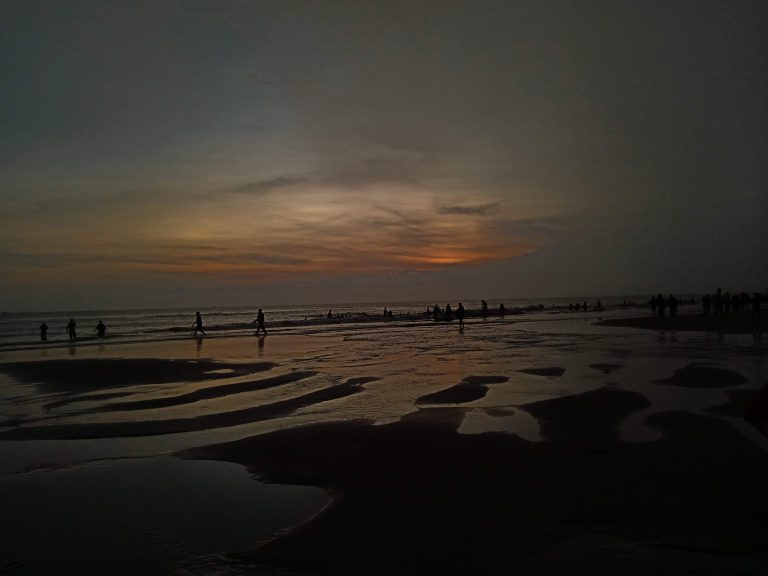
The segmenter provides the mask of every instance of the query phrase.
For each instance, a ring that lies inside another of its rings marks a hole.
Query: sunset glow
[[[420,576],[567,574],[726,574],[764,576],[768,418],[768,265],[768,0],[0,0],[0,446],[1,574]]]
[[[500,296],[602,291],[619,293],[655,290],[660,279],[685,291],[716,281],[707,270],[729,269],[745,285],[768,283],[753,275],[755,256],[765,247],[765,176],[759,153],[768,127],[761,20],[746,7],[726,20],[683,5],[666,17],[683,24],[673,27],[632,6],[615,13],[557,3],[502,3],[486,10],[455,2],[327,10],[322,3],[232,2],[210,3],[162,2],[137,9],[118,3],[82,2],[68,10],[54,3],[10,3],[2,19],[4,43],[0,258],[3,274],[2,309],[130,304],[137,295],[156,294],[145,305],[175,305],[180,296],[159,297],[158,284],[194,303],[233,299],[281,302],[290,284],[295,298],[313,300],[328,292],[353,300],[403,290],[420,297],[492,290]],[[573,22],[566,34],[556,22]],[[669,30],[686,30],[682,40]]]

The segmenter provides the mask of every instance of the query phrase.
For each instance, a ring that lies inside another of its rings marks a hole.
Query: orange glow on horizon
[[[101,273],[158,274],[212,279],[250,284],[334,276],[438,271],[450,267],[504,260],[532,253],[545,244],[541,239],[525,237],[515,232],[515,217],[491,197],[480,199],[477,194],[453,197],[413,187],[367,189],[363,192],[345,190],[296,187],[263,197],[219,195],[211,200],[154,210],[136,209],[108,215],[86,227],[72,227],[64,236],[58,228],[16,244],[16,252],[40,261],[40,270],[60,270],[56,273],[85,277],[99,269]]]

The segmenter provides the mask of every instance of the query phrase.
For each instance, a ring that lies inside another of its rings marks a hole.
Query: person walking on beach
[[[104,338],[106,334],[106,327],[102,321],[100,320],[97,325],[95,329],[97,332],[99,338]]]
[[[40,337],[41,341],[46,341],[47,339],[47,334],[48,328],[47,324],[44,321],[40,326],[39,328],[40,332]]]
[[[66,331],[68,335],[70,341],[76,341],[76,324],[75,319],[71,317],[66,327]]]
[[[461,301],[458,305],[457,312],[456,310],[457,317],[459,321],[459,330],[462,331],[464,330],[464,320],[465,310]]]
[[[483,320],[487,319],[488,315],[488,306],[486,301],[485,300],[481,300],[481,313]]]
[[[258,335],[260,330],[263,330],[265,336],[267,333],[264,323],[265,321],[265,317],[263,312],[261,308],[259,308],[257,313],[257,317],[254,322],[257,326],[256,334]]]
[[[452,314],[452,310],[449,302],[446,304],[445,313],[445,317],[446,321],[451,322],[453,318]]]
[[[669,313],[670,317],[675,317],[677,312],[678,301],[676,297],[671,293],[668,297],[667,301],[669,309]]]
[[[439,305],[436,304],[433,308],[433,317],[434,321],[438,321],[441,310],[439,306]]]
[[[198,331],[203,335],[207,335],[203,328],[203,323],[201,315],[199,311],[196,313],[196,317],[195,321],[192,326],[194,329],[194,336],[197,336]]]
[[[723,316],[723,297],[721,288],[717,288],[717,291],[713,298],[714,311],[715,315],[719,316]]]

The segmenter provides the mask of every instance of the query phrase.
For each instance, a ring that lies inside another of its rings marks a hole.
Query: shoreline
[[[57,359],[126,358],[191,359],[215,358],[220,359],[230,359],[253,356],[254,351],[268,351],[270,356],[285,357],[316,349],[321,349],[338,344],[342,337],[333,333],[322,334],[275,333],[257,337],[252,334],[242,335],[220,335],[204,337],[183,337],[153,340],[138,340],[126,341],[105,339],[83,343],[69,344],[63,343],[50,346],[43,346],[8,349],[0,349],[0,366],[6,363],[28,361],[44,361]]]
[[[601,328],[580,314],[533,318],[531,323],[470,321],[465,332],[449,325],[382,332],[375,326],[349,334],[241,336],[85,346],[71,357],[68,348],[0,353],[0,393],[8,410],[0,435],[9,471],[73,465],[114,457],[172,455],[185,459],[220,460],[242,465],[262,482],[320,487],[333,499],[320,513],[245,550],[221,550],[201,561],[194,549],[178,561],[179,573],[196,574],[195,562],[207,562],[208,571],[330,574],[498,574],[559,573],[567,565],[578,573],[614,576],[639,562],[645,574],[710,570],[761,575],[768,559],[756,525],[768,512],[763,493],[768,477],[765,444],[754,439],[768,422],[764,345],[744,338],[661,338],[639,330]],[[112,486],[97,487],[99,497],[112,497]],[[153,481],[167,489],[167,478]]]
[[[127,322],[104,315],[108,326],[106,338],[99,338],[92,332],[83,330],[75,343],[68,341],[61,331],[50,329],[48,340],[41,341],[36,331],[29,332],[29,323],[8,327],[0,347],[0,352],[24,349],[38,349],[90,345],[100,345],[106,342],[129,342],[133,343],[158,341],[181,340],[195,337],[188,324],[178,325],[178,314],[171,314],[159,324],[156,318],[149,316],[138,322],[139,315]],[[454,316],[452,322],[446,319],[443,312],[436,321],[421,308],[396,312],[392,317],[383,317],[381,313],[347,310],[335,313],[329,318],[322,314],[313,313],[301,318],[267,318],[266,325],[270,335],[339,333],[370,328],[385,329],[391,326],[434,326],[456,324],[459,320]],[[488,309],[487,316],[489,322],[509,322],[533,320],[537,317],[598,317],[603,314],[626,314],[639,307],[608,306],[601,311],[569,311],[567,306],[560,304],[553,307],[509,307],[503,315],[497,308]],[[255,325],[249,321],[233,321],[230,316],[247,316],[245,312],[227,312],[217,318],[215,310],[206,321],[205,329],[209,338],[254,335]],[[484,317],[480,308],[465,308],[465,319],[478,321]],[[18,338],[8,341],[11,334],[19,334]]]

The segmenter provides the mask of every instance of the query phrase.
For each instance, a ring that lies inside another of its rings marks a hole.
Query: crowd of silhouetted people
[[[723,292],[721,288],[717,288],[716,292],[703,294],[700,299],[701,311],[704,316],[723,316],[733,313],[741,313],[749,309],[755,317],[759,317],[761,306],[764,296],[757,291],[752,295],[746,292],[732,294],[728,291]],[[672,294],[665,297],[661,292],[651,298],[648,303],[650,307],[652,315],[662,317],[666,315],[675,316],[677,312],[677,307],[681,302]],[[696,304],[696,299],[693,298],[682,302],[689,304]]]
[[[591,308],[586,300],[581,303],[578,302],[574,303],[569,303],[568,307],[569,311],[583,312],[587,312],[591,310],[601,312],[604,310],[602,302],[598,299]]]
[[[469,315],[479,316],[484,320],[493,314],[503,318],[509,311],[502,302],[492,312],[487,302],[481,298],[479,308],[469,312],[460,301],[454,310],[449,302],[444,308],[437,304],[433,306],[428,306],[424,314],[432,317],[434,321],[441,321],[452,322],[454,318],[458,320],[459,328],[463,331],[465,317]],[[191,327],[194,337],[207,336],[201,312],[197,311]],[[70,318],[64,330],[70,342],[75,342],[77,338],[77,324],[75,318]],[[256,334],[267,334],[263,309],[259,307],[256,319],[251,323],[256,324]],[[355,315],[350,313],[334,314],[331,308],[324,316],[327,320],[351,318]],[[94,328],[98,338],[106,338],[107,327],[101,319]],[[44,321],[39,327],[40,341],[47,341],[49,328]],[[394,311],[385,307],[382,316],[385,320],[394,319]],[[586,301],[582,304],[569,305],[570,310],[589,310]],[[528,310],[544,310],[546,306],[542,305],[530,305]],[[598,300],[594,308],[596,310],[602,310],[602,303]],[[513,313],[521,311],[514,308]],[[363,312],[362,316],[369,316]]]
[[[756,292],[751,296],[745,292],[731,295],[729,291],[723,293],[721,287],[713,294],[704,294],[701,299],[702,311],[705,316],[713,315],[722,316],[731,313],[743,312],[750,307],[755,315],[759,315],[761,304],[763,298],[761,294]]]
[[[714,293],[701,295],[700,301],[702,314],[706,316],[726,316],[733,313],[741,313],[750,310],[756,332],[760,333],[761,305],[766,296],[756,291],[753,295],[744,292],[736,293],[724,292],[719,287]],[[423,314],[435,321],[453,322],[454,318],[458,320],[460,330],[464,330],[464,320],[466,316],[479,316],[484,320],[492,314],[503,317],[509,312],[501,302],[492,313],[486,300],[481,300],[478,309],[467,310],[461,301],[454,310],[449,302],[443,308],[438,304],[427,307]],[[648,303],[653,317],[676,317],[681,304],[697,304],[696,298],[680,299],[673,294],[666,295],[659,293],[650,298]],[[567,309],[572,312],[602,312],[604,308],[602,302],[598,299],[591,305],[586,301],[567,304]],[[198,311],[192,324],[193,336],[207,335],[204,328],[202,314]],[[264,311],[259,307],[256,319],[252,323],[257,325],[256,334],[267,334]],[[77,340],[77,322],[71,317],[64,328],[70,343]],[[107,327],[100,319],[94,329],[99,339],[106,337]],[[43,321],[39,327],[40,341],[47,341],[49,328]],[[326,315],[326,319],[341,318],[351,318],[353,314],[347,313],[334,315],[330,308]],[[529,304],[528,311],[544,311],[550,307],[543,304]],[[386,320],[394,319],[394,311],[385,307],[381,316]],[[618,305],[623,309],[634,306],[634,302],[624,300]],[[552,304],[551,309],[565,309],[564,305],[557,306]],[[511,312],[519,313],[520,309],[516,308]]]
[[[717,288],[716,292],[703,294],[700,299],[701,314],[706,317],[724,317],[737,314],[741,315],[745,312],[750,311],[752,319],[753,331],[758,335],[761,331],[761,308],[766,296],[757,291],[751,295],[746,292],[735,293],[731,294],[730,291],[723,292],[721,288]],[[650,299],[649,304],[653,316],[664,317],[667,313],[671,317],[676,317],[679,300],[672,294],[665,297],[660,293]],[[697,304],[697,300],[692,298],[682,303]]]
[[[464,330],[464,318],[471,314],[464,306],[462,302],[459,302],[455,311],[448,302],[443,309],[439,304],[427,307],[424,314],[431,317],[435,322],[440,321],[452,322],[456,318],[459,322],[459,328]],[[491,313],[488,303],[484,300],[481,300],[479,310],[471,315],[477,314],[485,321]],[[503,317],[507,314],[507,310],[502,302],[496,310],[496,315]]]
[[[661,293],[656,294],[658,295],[652,297],[649,302],[649,305],[651,309],[652,315],[662,317],[668,312],[670,317],[673,317],[677,315],[677,310],[680,303],[678,299],[672,294],[670,294],[666,297]]]
[[[74,318],[70,318],[65,327],[65,332],[70,342],[75,342],[77,339],[77,324]],[[107,327],[100,319],[94,329],[99,338],[105,338]],[[47,341],[49,328],[45,322],[42,322],[39,327],[40,339],[42,341]]]

